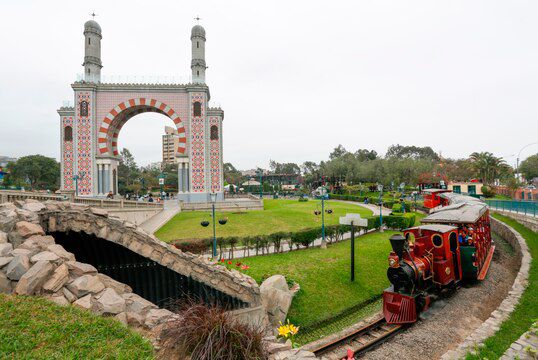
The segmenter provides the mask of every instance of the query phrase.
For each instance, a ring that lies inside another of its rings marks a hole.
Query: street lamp
[[[160,196],[163,197],[163,188],[164,182],[166,175],[162,172],[161,172],[158,177],[159,181],[160,189]]]
[[[383,228],[382,221],[383,221],[382,214],[382,199],[383,185],[381,184],[379,184],[377,188],[379,192],[379,198],[380,216],[380,232],[383,232]]]
[[[83,180],[85,176],[85,172],[83,171],[81,171],[73,177],[73,179],[75,182],[75,196],[78,196],[78,182],[79,180]]]
[[[213,258],[216,258],[217,254],[217,249],[216,228],[216,223],[215,206],[217,199],[217,193],[213,192],[211,193],[210,194],[210,198],[212,205],[212,210],[213,232],[213,239],[212,254]],[[224,225],[227,223],[227,218],[224,217],[219,220],[219,224]],[[201,222],[202,227],[207,227],[209,224],[209,222],[205,220]]]
[[[524,146],[519,150],[516,160],[516,178],[519,182],[519,160],[521,152],[526,148],[532,145],[538,144],[538,142],[533,142],[535,143],[531,143]]]

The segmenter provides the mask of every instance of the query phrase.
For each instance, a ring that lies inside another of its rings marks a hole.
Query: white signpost
[[[355,276],[355,251],[354,247],[355,243],[355,226],[362,227],[367,227],[368,223],[367,219],[362,219],[360,214],[352,213],[346,213],[345,217],[339,217],[339,223],[343,225],[351,225],[351,280],[353,283]]]

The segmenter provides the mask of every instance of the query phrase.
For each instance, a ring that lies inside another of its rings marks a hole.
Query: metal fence
[[[490,208],[505,211],[514,212],[527,215],[536,217],[538,214],[538,202],[526,201],[501,200],[484,200]]]

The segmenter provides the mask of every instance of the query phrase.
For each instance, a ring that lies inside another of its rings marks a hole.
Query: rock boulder
[[[50,274],[54,270],[54,266],[51,262],[47,261],[38,261],[21,277],[15,288],[15,293],[23,295],[32,295],[39,291],[46,280]]]
[[[269,318],[269,322],[274,326],[278,326],[279,322],[284,322],[286,319],[288,311],[292,301],[293,295],[289,289],[285,277],[281,275],[274,275],[265,280],[260,286],[260,290],[262,303],[266,310]]]
[[[6,274],[9,279],[18,281],[30,268],[30,264],[29,257],[24,255],[18,255],[13,258],[6,268]]]

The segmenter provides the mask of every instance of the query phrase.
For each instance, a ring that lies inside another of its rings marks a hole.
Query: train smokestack
[[[406,237],[400,234],[396,234],[391,236],[389,240],[391,244],[392,248],[392,249],[397,255],[400,260],[402,260],[404,251],[408,244],[407,241]]]

